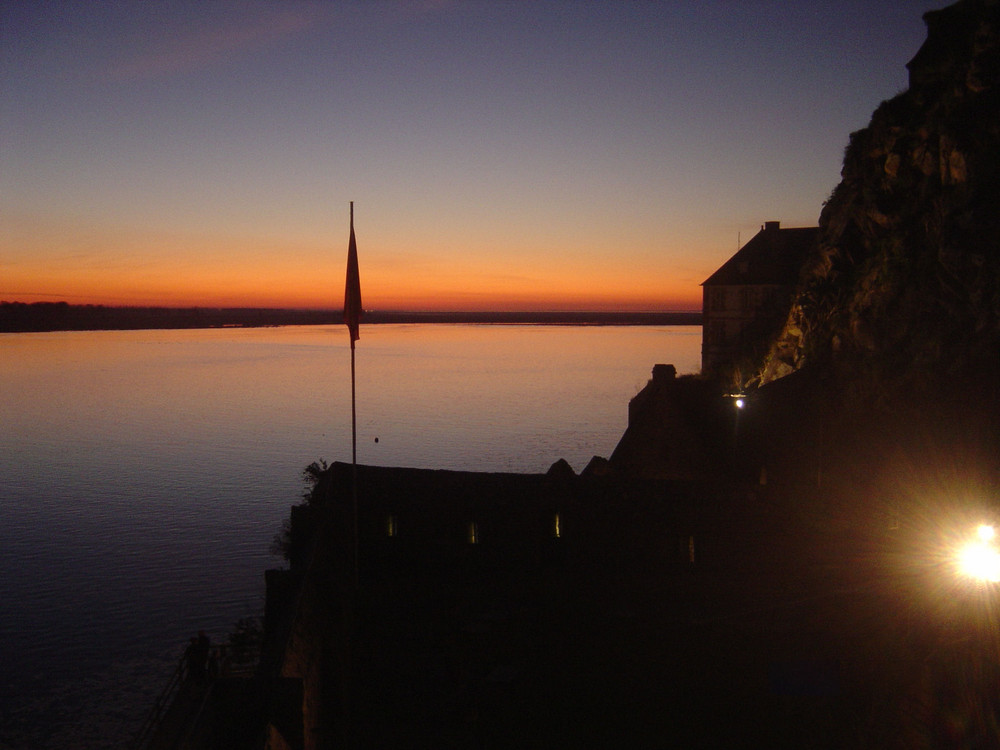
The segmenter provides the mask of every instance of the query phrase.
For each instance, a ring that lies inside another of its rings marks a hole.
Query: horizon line
[[[679,307],[675,308],[648,308],[631,310],[590,308],[574,308],[570,309],[550,308],[486,309],[365,308],[362,314],[421,315],[490,315],[571,314],[631,315],[662,314],[684,314],[703,313],[702,308]],[[185,304],[118,304],[71,302],[66,300],[47,300],[28,302],[17,300],[0,300],[0,304],[33,306],[38,305],[66,305],[71,307],[134,310],[138,309],[157,310],[224,310],[329,313],[342,313],[342,306],[327,307],[297,306]]]

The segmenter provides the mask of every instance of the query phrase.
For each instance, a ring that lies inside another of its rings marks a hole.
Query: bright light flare
[[[977,528],[976,535],[979,541],[974,541],[967,544],[959,550],[958,561],[959,569],[963,575],[985,582],[1000,582],[1000,552],[993,544],[996,534],[993,526],[982,525]]]

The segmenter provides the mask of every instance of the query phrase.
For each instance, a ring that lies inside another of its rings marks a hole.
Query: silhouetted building
[[[608,468],[619,475],[664,480],[710,480],[719,478],[719,466],[726,464],[719,436],[727,433],[724,427],[732,417],[732,408],[718,394],[717,387],[704,379],[688,377],[677,378],[675,366],[668,364],[656,364],[648,384],[630,400],[628,410],[628,426],[608,461]]]
[[[793,293],[802,264],[810,250],[817,244],[818,227],[781,229],[779,221],[768,221],[755,236],[703,283],[703,325],[702,372],[719,374],[740,370],[749,374],[757,369],[766,351],[767,344],[780,328],[788,313]]]
[[[753,519],[757,508],[715,485],[605,476],[580,477],[563,461],[544,474],[500,474],[357,466],[357,537],[353,533],[352,466],[336,462],[321,478],[311,503],[292,515],[292,526],[306,526],[303,553],[290,556],[291,569],[268,571],[262,673],[269,690],[266,710],[258,719],[266,750],[317,750],[330,747],[523,747],[525,736],[541,747],[584,746],[600,730],[630,746],[648,746],[667,732],[704,731],[686,720],[717,688],[692,686],[686,663],[668,669],[657,654],[688,631],[691,611],[674,603],[692,600],[691,590],[708,591],[706,617],[717,615],[716,576],[725,587],[734,558],[771,559],[767,555],[746,553],[743,546],[763,538]],[[623,663],[602,667],[602,656],[633,641],[638,622],[656,637]],[[653,685],[644,695],[635,695],[634,684]]]

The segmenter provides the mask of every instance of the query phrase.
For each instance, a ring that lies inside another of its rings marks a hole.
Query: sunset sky
[[[675,310],[700,308],[702,282],[768,219],[789,227],[815,225],[824,201],[836,185],[848,134],[866,125],[876,105],[907,87],[906,64],[926,37],[921,13],[950,4],[941,0],[713,0],[660,2],[448,2],[18,2],[0,0],[0,230],[0,300],[172,306],[339,307],[343,302],[350,200],[354,206],[365,308],[425,310]]]

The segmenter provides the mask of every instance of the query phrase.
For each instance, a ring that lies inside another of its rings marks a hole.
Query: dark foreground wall
[[[271,663],[281,693],[269,731],[269,747],[890,747],[939,746],[943,737],[956,737],[968,747],[997,729],[997,695],[987,688],[998,673],[993,632],[980,620],[983,591],[959,589],[936,567],[911,565],[918,540],[878,524],[848,532],[793,513],[765,488],[571,475],[503,475],[357,467],[359,566],[354,569],[352,467],[336,463],[323,477],[313,502],[296,517],[313,531],[308,552],[293,557],[293,569],[269,596]],[[929,596],[933,587],[949,596]]]

